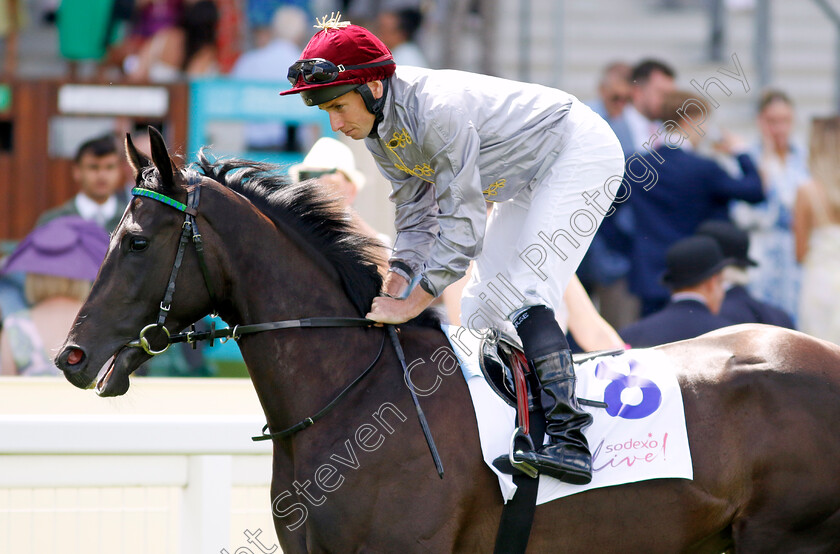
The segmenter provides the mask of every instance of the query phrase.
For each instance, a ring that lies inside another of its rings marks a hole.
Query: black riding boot
[[[564,335],[555,320],[553,311],[543,306],[536,306],[526,311],[514,322],[523,344],[526,356],[530,361],[541,387],[540,400],[547,424],[546,432],[549,436],[549,443],[535,451],[514,453],[514,460],[531,464],[544,474],[572,484],[588,484],[592,478],[591,456],[583,430],[593,422],[592,416],[580,408],[575,395],[575,375],[570,351]]]

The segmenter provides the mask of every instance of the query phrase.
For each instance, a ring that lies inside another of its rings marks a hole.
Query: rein
[[[200,188],[196,175],[190,174],[188,183],[194,187],[188,191],[187,205],[160,193],[136,187],[132,189],[132,195],[154,199],[184,213],[185,217],[176,256],[156,322],[144,327],[136,340],[131,341],[125,346],[141,348],[152,357],[166,352],[171,344],[186,342],[194,346],[197,341],[209,340],[211,348],[218,337],[223,343],[230,339],[237,340],[243,335],[275,330],[295,328],[357,327],[370,327],[374,322],[365,318],[341,317],[317,317],[242,325],[216,330],[214,323],[209,331],[197,332],[193,323],[189,332],[171,335],[164,323],[170,309],[177,277],[188,242],[193,239],[202,273],[211,301],[212,313],[217,315],[218,302],[209,277],[209,272],[205,259],[202,238],[195,219],[200,199]],[[251,438],[255,441],[286,438],[312,425],[332,410],[339,401],[370,373],[381,358],[387,337],[390,337],[400,363],[417,412],[421,427],[439,476],[443,479],[443,467],[426,419],[409,376],[404,354],[394,326],[388,324],[377,355],[368,367],[323,408],[313,415],[284,430],[266,433],[269,424],[264,425],[261,436]],[[160,350],[154,350],[146,336],[147,332],[158,328],[166,338],[167,344]]]

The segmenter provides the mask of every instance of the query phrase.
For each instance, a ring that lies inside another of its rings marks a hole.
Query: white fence
[[[249,439],[259,432],[265,420],[250,381],[218,379],[168,379],[134,378],[127,396],[117,399],[100,399],[91,391],[78,391],[62,378],[13,378],[0,378],[0,553],[125,554],[150,553],[215,554],[260,552],[246,537],[261,532],[260,543],[270,550],[276,543],[270,512],[271,444]]]

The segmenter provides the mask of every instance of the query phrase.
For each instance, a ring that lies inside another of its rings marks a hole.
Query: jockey
[[[575,396],[575,376],[568,343],[554,313],[603,216],[609,213],[623,174],[624,157],[618,140],[605,121],[570,94],[556,89],[459,71],[396,67],[388,48],[367,29],[340,21],[340,14],[318,22],[319,29],[287,74],[293,87],[279,94],[300,94],[305,103],[328,112],[333,130],[365,143],[381,171],[392,184],[397,233],[382,296],[375,298],[367,318],[396,325],[417,316],[448,286],[463,276],[472,260],[476,262],[462,298],[462,321],[472,329],[489,327],[516,332],[541,385],[541,403],[547,422],[549,444],[534,452],[517,452],[515,460],[532,464],[543,473],[577,485],[591,481],[591,457],[583,429],[592,423],[592,415],[581,409]],[[485,201],[494,203],[488,219]]]

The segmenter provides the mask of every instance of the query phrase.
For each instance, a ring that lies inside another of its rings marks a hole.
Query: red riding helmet
[[[321,30],[312,37],[302,53],[301,58],[289,68],[288,78],[293,88],[279,93],[283,95],[300,93],[305,103],[310,106],[322,104],[353,90],[360,85],[373,81],[388,79],[395,71],[395,64],[391,53],[382,41],[365,28],[345,22],[340,22],[340,14],[331,16],[329,20],[325,17],[317,25]]]

